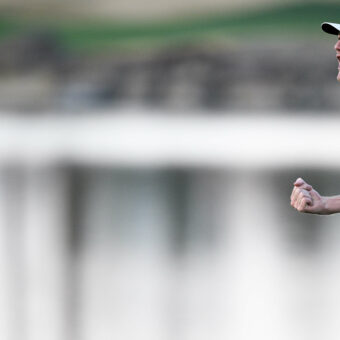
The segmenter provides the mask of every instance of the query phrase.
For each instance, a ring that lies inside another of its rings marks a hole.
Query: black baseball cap
[[[325,22],[323,23],[322,23],[321,27],[323,31],[329,34],[338,35],[340,31],[340,24],[336,23]]]

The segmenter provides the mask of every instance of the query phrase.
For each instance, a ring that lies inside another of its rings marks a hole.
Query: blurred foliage
[[[338,22],[340,15],[340,4],[323,3],[305,4],[298,3],[294,4],[259,9],[248,12],[226,12],[202,17],[179,18],[165,21],[131,22],[113,22],[76,19],[72,22],[68,20],[56,21],[51,18],[36,18],[2,14],[0,22],[0,38],[3,39],[13,35],[20,35],[33,31],[40,31],[53,33],[64,47],[70,49],[101,50],[105,48],[139,47],[165,45],[174,43],[218,41],[233,40],[237,41],[246,37],[256,39],[260,38],[274,39],[278,36],[291,39],[303,39],[316,37],[321,34],[320,25],[323,21]]]

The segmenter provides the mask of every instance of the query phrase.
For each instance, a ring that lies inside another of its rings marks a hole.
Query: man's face
[[[340,81],[340,33],[338,36],[338,40],[334,47],[336,51],[336,56],[338,60],[338,71],[337,80]]]

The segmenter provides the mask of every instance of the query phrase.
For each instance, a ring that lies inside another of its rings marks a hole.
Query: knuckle
[[[300,186],[301,185],[304,183],[304,180],[300,177],[296,179],[298,180],[295,181],[295,184]]]

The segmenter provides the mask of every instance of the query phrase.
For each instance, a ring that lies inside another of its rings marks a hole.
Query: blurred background
[[[214,339],[337,340],[340,328],[340,216],[301,215],[289,206],[292,183],[301,176],[325,196],[340,194],[340,134],[338,67],[334,49],[337,37],[323,33],[320,26],[323,21],[340,22],[340,5],[337,1],[217,0],[156,1],[0,0],[0,338],[6,340],[187,340]]]

